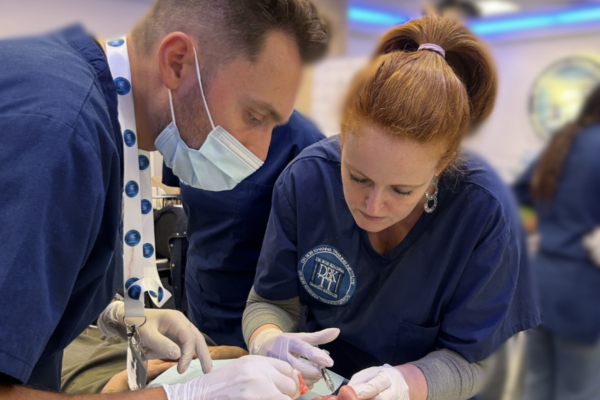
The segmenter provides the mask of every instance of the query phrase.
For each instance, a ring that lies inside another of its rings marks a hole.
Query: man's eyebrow
[[[287,122],[281,115],[273,106],[273,105],[265,101],[250,99],[248,101],[251,106],[257,109],[261,113],[270,115],[273,120],[279,125],[283,124]]]

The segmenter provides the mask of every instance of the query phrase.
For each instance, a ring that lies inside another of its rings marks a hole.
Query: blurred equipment
[[[168,278],[169,283],[173,288],[173,296],[175,303],[175,308],[187,315],[187,302],[185,292],[185,276],[186,258],[188,246],[188,240],[186,235],[187,225],[187,217],[182,206],[168,206],[154,212],[155,230],[155,242],[157,261],[157,267],[161,278]]]

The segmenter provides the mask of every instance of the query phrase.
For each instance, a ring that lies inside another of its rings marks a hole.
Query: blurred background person
[[[600,271],[584,247],[584,237],[600,224],[600,188],[600,89],[598,85],[588,98],[579,117],[556,133],[541,156],[515,184],[515,191],[521,203],[535,208],[540,239],[539,251],[533,256],[532,266],[536,279],[542,318],[541,326],[527,332],[527,365],[524,400],[591,400],[600,398],[600,381],[598,374],[600,367]]]

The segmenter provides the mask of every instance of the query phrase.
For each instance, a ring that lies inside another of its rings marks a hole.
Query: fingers
[[[263,361],[268,363],[275,369],[280,373],[293,379],[295,375],[294,368],[288,363],[284,361],[277,359],[268,357],[258,356],[247,356],[243,359],[247,359],[246,357],[257,359],[257,358]]]
[[[309,333],[299,333],[298,336],[300,339],[314,346],[316,345],[325,344],[330,342],[334,340],[339,336],[340,330],[337,328],[329,328],[317,332]]]
[[[140,334],[142,337],[143,346],[147,353],[148,358],[158,358],[179,359],[181,356],[181,352],[178,345],[165,336],[157,332],[145,331],[145,333],[141,327]]]
[[[213,369],[212,364],[212,360],[210,353],[203,336],[193,324],[186,319],[185,322],[186,326],[179,329],[177,333],[178,341],[181,345],[181,357],[178,364],[178,371],[180,374],[186,371],[195,355],[197,355],[204,373],[209,373]]]
[[[358,400],[358,396],[354,390],[351,386],[342,386],[339,391],[338,393],[337,400]]]
[[[325,367],[331,367],[334,363],[331,357],[324,351],[300,339],[295,338],[290,340],[289,345],[289,352],[303,357],[312,362]]]
[[[371,399],[378,395],[391,386],[391,382],[389,377],[384,373],[380,372],[372,379],[365,383],[362,383],[358,385],[352,385],[357,395],[360,400]]]
[[[297,377],[293,378],[278,372],[273,372],[270,377],[273,384],[274,384],[278,391],[292,398],[298,393],[299,382]]]
[[[322,375],[318,367],[301,361],[295,358],[290,358],[290,363],[293,368],[300,372],[307,386],[310,387],[321,379],[322,379]]]
[[[201,364],[202,369],[205,374],[211,372],[213,369],[212,358],[210,352],[203,335],[200,332],[196,327],[191,324],[196,333],[196,354]]]

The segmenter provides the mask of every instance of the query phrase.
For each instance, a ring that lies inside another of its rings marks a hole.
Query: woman
[[[350,383],[360,399],[465,399],[474,395],[481,376],[480,362],[516,332],[538,325],[539,319],[529,291],[529,273],[518,218],[505,187],[490,170],[460,156],[459,145],[468,127],[486,117],[493,107],[496,85],[494,70],[480,42],[466,28],[439,17],[423,17],[393,29],[384,36],[375,57],[353,84],[344,114],[341,135],[321,141],[302,152],[281,175],[274,189],[273,205],[254,284],[244,316],[243,329],[251,353],[288,360],[310,384],[320,378],[319,368],[296,360],[297,354],[351,379]],[[316,348],[321,343],[331,356]]]
[[[598,375],[600,364],[600,271],[593,262],[584,245],[585,236],[600,225],[600,193],[598,187],[600,177],[600,87],[597,87],[588,98],[578,119],[557,132],[539,159],[516,183],[517,195],[521,203],[534,206],[536,212],[540,237],[539,250],[532,260],[532,267],[540,299],[540,308],[543,318],[542,325],[527,334],[528,366],[525,382],[525,399],[530,400],[540,399],[583,400],[600,398],[600,382]]]

